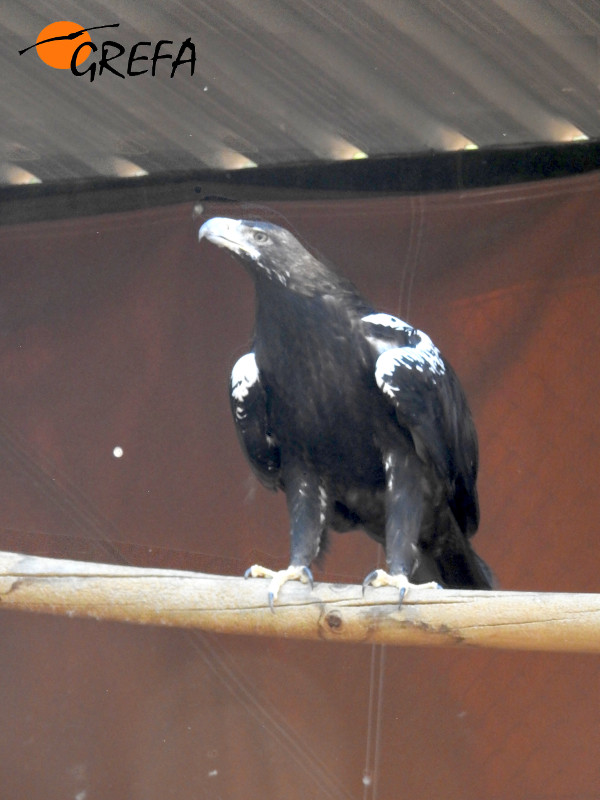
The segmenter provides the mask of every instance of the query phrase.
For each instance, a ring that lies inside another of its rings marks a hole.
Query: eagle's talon
[[[309,567],[304,565],[300,568],[304,579],[300,578],[301,582],[310,584],[311,590],[314,588],[314,579],[311,571]]]
[[[367,575],[363,582],[362,587],[363,597],[366,586],[370,585],[376,588],[383,586],[391,586],[399,590],[399,608],[402,604],[406,593],[416,587],[422,589],[431,589],[433,588],[440,589],[444,588],[436,582],[431,582],[423,584],[414,584],[402,573],[392,575],[381,569],[376,569]]]
[[[255,564],[248,568],[243,576],[247,577],[259,578],[271,578],[268,593],[268,603],[272,612],[274,612],[274,604],[281,588],[286,582],[294,580],[309,584],[312,590],[314,583],[312,573],[308,566],[304,565],[297,566],[291,565],[285,570],[275,571]]]
[[[373,580],[377,578],[378,570],[376,569],[370,572],[365,578],[362,583],[362,595],[364,598],[366,587],[372,584]]]

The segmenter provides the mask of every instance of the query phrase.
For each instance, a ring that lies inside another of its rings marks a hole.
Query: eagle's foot
[[[271,578],[268,594],[268,600],[270,608],[274,613],[274,603],[282,586],[288,581],[295,580],[310,584],[311,588],[313,587],[313,577],[311,571],[308,566],[304,565],[298,566],[290,565],[287,569],[276,571],[258,565],[254,565],[246,570],[244,577],[263,578]]]
[[[391,586],[399,589],[399,606],[401,605],[405,596],[407,591],[415,587],[429,589],[441,589],[442,587],[437,582],[430,582],[422,584],[415,584],[411,583],[406,575],[401,573],[392,575],[381,569],[376,569],[367,575],[362,584],[363,596],[366,587],[370,585],[377,588],[383,586]]]

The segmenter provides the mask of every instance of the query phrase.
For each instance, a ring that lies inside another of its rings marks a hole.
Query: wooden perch
[[[397,591],[387,588],[367,588],[363,598],[361,586],[317,583],[311,591],[309,585],[286,583],[272,613],[267,604],[267,581],[170,570],[137,568],[35,557],[0,551],[0,608],[141,624],[162,625],[248,635],[265,635],[318,640],[405,645],[468,646],[551,651],[600,652],[600,595],[457,590],[412,589],[399,610]]]

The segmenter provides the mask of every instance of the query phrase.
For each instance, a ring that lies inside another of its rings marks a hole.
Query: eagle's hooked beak
[[[208,220],[200,227],[198,235],[199,240],[205,238],[218,245],[218,240],[222,238],[227,238],[227,234],[231,232],[233,227],[237,221],[227,218],[215,217]]]

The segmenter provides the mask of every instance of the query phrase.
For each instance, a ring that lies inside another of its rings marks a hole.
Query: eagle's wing
[[[266,487],[274,490],[279,487],[280,455],[279,447],[269,428],[267,398],[260,376],[254,353],[250,352],[240,358],[233,367],[230,383],[230,398],[233,417],[241,445],[255,474]]]
[[[371,314],[361,320],[368,341],[376,358],[375,377],[378,387],[393,406],[398,423],[411,434],[417,453],[422,460],[433,463],[437,473],[446,486],[448,503],[461,530],[467,535],[471,535],[477,530],[479,515],[476,482],[478,463],[478,446],[475,428],[465,396],[456,375],[427,335],[411,327],[398,318],[385,314]]]

